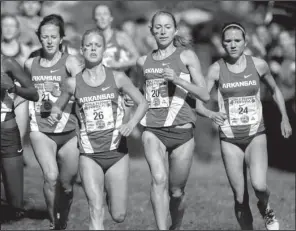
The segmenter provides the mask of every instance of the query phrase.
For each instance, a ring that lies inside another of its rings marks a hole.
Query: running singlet
[[[120,142],[121,136],[117,128],[122,125],[124,114],[123,103],[123,99],[116,85],[113,73],[111,69],[105,67],[106,76],[105,80],[99,87],[91,87],[85,83],[82,76],[82,72],[76,76],[76,82],[75,97],[79,111],[78,116],[80,123],[80,136],[79,143],[80,153],[88,153],[86,154],[109,151],[117,149]]]
[[[108,67],[108,61],[110,60],[114,60],[118,62],[128,61],[129,59],[129,55],[128,51],[118,44],[116,37],[118,32],[115,29],[108,43],[103,56],[103,64]]]
[[[48,123],[48,117],[50,114],[53,103],[57,100],[61,92],[61,86],[64,80],[70,76],[67,71],[65,64],[68,54],[65,53],[57,63],[51,67],[44,67],[40,66],[40,55],[34,58],[31,70],[32,81],[39,94],[39,101],[35,102],[29,101],[30,127],[30,131],[37,131],[49,133],[60,133],[74,130],[77,125],[77,119],[75,113],[74,102],[70,101],[62,113],[59,122],[52,126]],[[45,90],[45,86],[46,82],[55,84],[53,90],[49,92]]]
[[[7,121],[13,118],[15,118],[14,107],[14,102],[16,95],[13,93],[9,93],[5,90],[1,91],[1,122]],[[3,59],[3,55],[1,55],[1,78],[3,73],[2,70],[4,70],[2,65]]]
[[[220,66],[218,97],[219,111],[227,114],[228,118],[223,125],[219,127],[221,138],[234,138],[250,136],[254,135],[265,130],[262,112],[262,106],[260,98],[260,77],[251,56],[245,54],[246,60],[246,67],[244,71],[240,73],[234,73],[229,71],[224,60],[220,59],[218,62]]]
[[[146,127],[167,127],[179,125],[183,125],[187,123],[191,123],[195,126],[196,119],[196,115],[186,101],[187,93],[188,91],[183,88],[163,79],[160,75],[165,67],[172,68],[179,77],[191,83],[191,77],[188,70],[181,60],[180,56],[181,52],[188,48],[178,47],[173,54],[163,60],[154,60],[152,56],[152,52],[148,54],[145,62],[143,66],[143,72],[146,82],[144,91],[149,107],[148,111],[141,121],[141,124]]]

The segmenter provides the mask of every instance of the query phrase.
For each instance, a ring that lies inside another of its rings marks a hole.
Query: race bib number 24
[[[248,125],[254,124],[258,122],[258,111],[257,102],[255,96],[248,96],[244,97],[233,97],[229,98],[229,121],[231,126],[235,126]]]

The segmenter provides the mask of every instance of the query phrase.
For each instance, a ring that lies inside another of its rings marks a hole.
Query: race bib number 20
[[[149,108],[165,108],[169,107],[168,85],[167,81],[163,79],[159,78],[161,79],[154,79],[146,80],[146,98],[148,102],[149,106]]]
[[[255,96],[248,96],[244,97],[233,97],[229,98],[229,121],[231,126],[235,126],[248,125],[254,124],[258,122],[258,109],[256,100]]]
[[[84,104],[83,107],[85,115],[86,123],[86,127],[87,131],[100,131],[114,128],[114,122],[112,106],[111,100],[101,100],[103,101],[89,102]]]

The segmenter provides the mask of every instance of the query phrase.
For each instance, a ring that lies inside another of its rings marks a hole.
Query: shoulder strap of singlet
[[[153,59],[152,55],[154,51],[155,50],[151,51],[146,55],[146,58],[143,66],[148,62],[150,61],[151,63],[153,60]]]
[[[245,55],[247,63],[247,68],[251,68],[255,70],[257,73],[257,70],[251,55]]]
[[[221,58],[217,61],[220,67],[219,76],[219,80],[217,81],[222,81],[222,80],[225,76],[226,75],[227,75],[227,77],[229,72],[224,59],[222,58]]]

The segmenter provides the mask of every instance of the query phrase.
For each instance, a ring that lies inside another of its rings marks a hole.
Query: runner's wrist
[[[6,91],[9,93],[16,93],[16,86],[14,83],[13,86]]]

